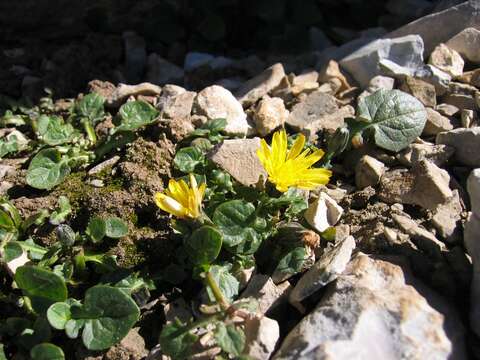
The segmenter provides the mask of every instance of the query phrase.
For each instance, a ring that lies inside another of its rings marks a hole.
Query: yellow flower
[[[257,150],[257,154],[260,161],[267,172],[269,181],[276,185],[276,189],[282,192],[287,191],[289,187],[293,186],[301,189],[311,190],[323,184],[327,184],[331,175],[331,171],[321,168],[309,168],[323,157],[324,152],[319,149],[310,154],[310,150],[307,149],[302,152],[305,142],[305,136],[300,134],[289,151],[287,147],[287,135],[285,130],[274,132],[271,148],[262,138],[261,143],[261,148]]]
[[[206,183],[203,183],[198,187],[195,177],[190,173],[190,188],[184,180],[177,181],[173,179],[169,180],[168,188],[162,193],[155,193],[155,204],[161,209],[179,218],[190,218],[194,219],[199,217],[201,213],[201,205],[206,187]]]

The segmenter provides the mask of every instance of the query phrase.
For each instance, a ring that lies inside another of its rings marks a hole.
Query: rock
[[[260,147],[260,138],[256,137],[251,139],[238,139],[226,140],[214,147],[208,154],[208,158],[221,168],[226,171],[234,178],[243,185],[248,186],[257,184],[261,176],[266,180],[268,175],[259,160],[256,152]]]
[[[100,95],[105,99],[108,99],[112,97],[112,95],[116,88],[115,85],[110,82],[106,81],[97,80],[93,80],[88,83],[88,92],[90,93],[94,92]]]
[[[280,84],[280,82],[285,75],[285,73],[282,63],[277,63],[266,69],[260,74],[244,83],[242,87],[236,91],[236,96],[245,109],[246,108],[253,104]]]
[[[401,230],[405,233],[409,235],[413,243],[420,249],[424,251],[433,258],[437,260],[442,260],[442,251],[446,250],[445,244],[439,240],[431,233],[419,225],[413,220],[403,215],[396,214],[392,214],[392,218],[399,228]]]
[[[301,306],[299,303],[337,278],[345,269],[350,259],[352,252],[356,246],[353,236],[349,236],[331,247],[326,249],[319,259],[299,280],[289,295],[289,302],[296,307]]]
[[[154,52],[148,56],[147,69],[146,80],[151,83],[161,85],[169,83],[183,83],[184,75],[184,70],[178,66],[168,61],[156,54]]]
[[[148,96],[155,96],[160,95],[162,89],[158,86],[147,82],[136,85],[119,84],[113,93],[112,92],[111,98],[106,99],[107,106],[112,107],[118,107],[124,103],[131,96],[137,96],[141,95]]]
[[[436,209],[433,211],[433,215],[431,221],[436,230],[438,235],[448,243],[454,243],[458,241],[460,236],[458,232],[459,228],[459,221],[461,218],[462,207],[458,190],[452,190],[452,196],[445,203],[438,205]]]
[[[381,178],[379,191],[377,195],[383,201],[390,204],[394,203],[411,204],[417,205],[423,208],[432,210],[452,196],[452,192],[449,187],[450,176],[447,171],[426,160],[421,160],[413,164],[411,170],[401,169],[397,169],[386,172]]]
[[[377,75],[370,80],[367,90],[371,93],[373,93],[381,89],[392,90],[394,87],[395,79],[391,77],[379,75]]]
[[[264,137],[272,132],[277,128],[283,125],[288,118],[289,112],[285,107],[284,103],[282,99],[276,97],[272,98],[267,95],[266,94],[258,104],[255,111],[254,116],[255,125],[258,132],[260,136]]]
[[[111,158],[101,162],[93,167],[88,171],[88,175],[92,176],[97,174],[101,172],[110,167],[112,167],[116,164],[117,164],[120,159],[120,156],[116,155]]]
[[[312,83],[318,82],[319,77],[319,73],[317,71],[313,70],[308,70],[294,77],[292,81],[292,85],[301,85],[307,83],[307,84]]]
[[[246,342],[245,346],[244,353],[253,359],[260,360],[268,360],[275,349],[277,343],[280,336],[280,329],[277,321],[264,316],[255,316],[246,320],[245,325]]]
[[[418,68],[423,65],[423,52],[424,48],[422,38],[417,35],[410,35],[392,39],[380,39],[369,43],[340,61],[340,65],[353,76],[362,88],[367,87],[370,79],[377,75],[381,75],[381,70],[378,64],[383,60],[387,60],[412,72],[412,73]]]
[[[475,124],[476,126],[476,118],[474,110],[464,109],[461,111],[461,126],[465,128],[469,128],[474,126]]]
[[[207,64],[212,61],[215,57],[213,55],[205,53],[195,52],[190,52],[186,54],[186,55],[184,63],[184,67],[185,71],[191,71],[196,68]]]
[[[16,172],[16,168],[13,166],[4,164],[0,164],[0,181],[4,179],[5,177],[14,175]]]
[[[443,98],[443,101],[448,104],[452,105],[460,109],[466,109],[475,110],[477,106],[476,105],[476,101],[474,97],[469,95],[455,94],[449,94]]]
[[[190,116],[195,98],[197,94],[191,91],[184,91],[178,94],[171,95],[164,91],[162,93],[158,100],[157,109],[162,112],[162,117],[171,119],[186,118]]]
[[[456,106],[449,104],[443,103],[436,106],[436,111],[445,116],[450,116],[448,117],[454,116],[459,112],[459,108],[456,107]]]
[[[446,44],[448,47],[456,51],[465,59],[472,63],[479,64],[480,62],[480,54],[478,50],[480,47],[480,31],[474,28],[469,28],[465,29],[447,41]]]
[[[456,51],[451,49],[447,46],[441,42],[434,50],[431,54],[428,63],[447,73],[453,77],[460,76],[463,72],[464,62],[461,56]]]
[[[352,88],[345,76],[340,70],[338,63],[334,60],[330,60],[326,66],[321,70],[318,77],[318,81],[321,83],[326,83],[330,82],[334,79],[338,79],[341,85],[338,91],[342,91]]]
[[[241,298],[246,298],[250,297],[256,299],[259,304],[258,312],[263,315],[286,301],[288,295],[291,289],[291,286],[288,280],[276,286],[269,276],[260,274],[256,274],[251,279],[247,287],[241,295]]]
[[[455,148],[455,159],[462,164],[473,167],[480,167],[480,153],[478,150],[480,147],[480,127],[473,127],[468,129],[460,128],[445,132],[439,133],[436,137],[436,143],[449,145]]]
[[[372,157],[367,155],[364,155],[357,164],[355,170],[355,181],[357,188],[362,189],[369,186],[375,186],[380,180],[385,171],[385,166],[383,163]]]
[[[134,32],[129,31],[123,33],[124,46],[125,50],[125,67],[127,80],[131,83],[138,83],[144,73],[147,60],[146,45],[145,40]]]
[[[439,113],[431,108],[427,107],[426,109],[427,115],[427,120],[425,126],[423,130],[422,135],[427,136],[431,136],[436,135],[441,132],[452,130],[453,126],[449,118],[443,116]]]
[[[428,64],[423,67],[422,69],[415,72],[415,77],[416,77],[426,82],[431,84],[435,87],[436,95],[441,96],[445,94],[448,90],[448,86],[452,78],[449,74],[443,71],[432,65]]]
[[[444,165],[454,154],[456,150],[452,147],[447,145],[435,145],[427,143],[422,144],[411,144],[405,149],[397,155],[397,159],[404,165],[410,167],[414,164],[422,160],[427,160],[431,162],[440,167]]]
[[[476,88],[480,88],[480,68],[471,72],[471,75],[469,80],[469,84],[476,87]]]
[[[458,5],[439,12],[428,15],[414,21],[396,30],[385,35],[385,38],[399,37],[411,34],[417,34],[422,37],[425,45],[425,54],[430,54],[435,47],[440,43],[444,43],[467,27],[472,27],[479,28],[480,19],[479,6],[477,1],[466,1]]]
[[[236,135],[245,136],[249,130],[250,127],[247,121],[246,115],[243,110],[242,106],[235,98],[231,92],[217,85],[212,85],[200,91],[195,99],[194,106],[194,112],[199,115],[204,115],[209,119],[225,118],[228,121],[224,132],[230,135]]]
[[[437,102],[436,101],[436,96],[435,87],[427,82],[422,80],[407,76],[399,89],[403,91],[409,93],[420,101],[424,105],[428,107],[435,107]]]
[[[307,222],[316,230],[320,233],[324,231],[328,228],[335,225],[340,219],[343,213],[343,209],[329,196],[325,193],[321,192],[317,200],[310,204],[307,210],[305,211],[304,216]]]
[[[470,197],[471,211],[475,214],[480,218],[480,169],[474,169],[470,174],[467,180],[467,190]]]
[[[443,359],[465,359],[464,334],[460,319],[453,308],[434,293],[412,278],[408,269],[387,261],[374,259],[360,253],[349,264],[343,274],[327,287],[325,294],[314,310],[302,320],[287,336],[273,359],[277,360],[298,359],[338,360],[371,358],[376,359],[426,358]],[[416,289],[421,288],[422,296]]]
[[[310,47],[312,51],[321,51],[333,45],[331,41],[321,29],[312,26],[309,30],[310,46]]]
[[[109,349],[104,355],[101,359],[106,360],[139,360],[144,359],[144,357],[148,355],[148,351],[146,348],[145,342],[143,338],[139,333],[139,328],[132,328],[128,333],[119,343]]]

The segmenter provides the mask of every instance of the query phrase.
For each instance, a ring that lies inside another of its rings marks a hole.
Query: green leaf
[[[9,139],[0,139],[0,159],[9,154],[9,153],[13,153],[18,152],[19,148],[16,137],[13,137]]]
[[[68,216],[72,211],[72,209],[69,201],[67,197],[62,195],[58,199],[58,207],[55,211],[54,210],[50,216],[50,220],[49,220],[52,225],[58,225],[63,222],[65,221]]]
[[[187,251],[193,264],[198,265],[208,265],[216,259],[220,252],[222,244],[222,236],[220,232],[211,226],[202,226],[193,232],[191,236],[186,240],[185,245]]]
[[[242,200],[231,200],[218,206],[214,212],[213,217],[213,221],[219,228],[223,235],[224,244],[230,252],[244,254],[252,254],[257,250],[262,240],[261,236],[256,230],[259,224],[265,221],[256,217],[254,205]]]
[[[77,115],[83,118],[88,118],[92,125],[95,125],[100,122],[103,118],[105,114],[104,109],[104,105],[105,99],[100,95],[96,93],[91,93],[86,95],[80,100],[76,102],[75,107],[75,111]]]
[[[389,150],[398,152],[409,145],[416,138],[421,135],[426,122],[426,112],[422,103],[414,97],[408,94],[398,90],[388,90],[382,89],[360,100],[357,109],[357,120],[364,123],[364,129],[373,129],[375,143],[380,147]]]
[[[175,359],[184,359],[191,355],[191,350],[194,344],[198,340],[198,336],[190,333],[188,324],[182,324],[180,320],[176,319],[172,323],[165,325],[162,330],[159,338],[159,342],[163,353]]]
[[[74,134],[74,130],[73,126],[69,124],[65,124],[62,118],[58,116],[53,116],[41,115],[38,119],[37,125],[38,127],[37,129],[38,135],[43,142],[47,144],[52,146],[64,144],[70,142],[72,139]]]
[[[61,330],[65,329],[65,325],[71,318],[71,313],[69,304],[65,302],[58,302],[53,304],[48,308],[47,313],[47,318],[51,326],[57,330]]]
[[[205,159],[204,155],[199,148],[195,147],[186,147],[177,151],[175,155],[174,162],[176,168],[185,173],[190,173],[194,172],[196,166],[200,164],[204,163]]]
[[[92,218],[91,218],[87,226],[85,233],[89,236],[93,243],[98,243],[102,241],[106,234],[107,228],[106,222],[101,218],[99,217],[94,217]]]
[[[209,270],[216,282],[220,288],[227,301],[231,302],[238,295],[239,291],[239,282],[230,272],[232,265],[230,264],[226,264],[224,265],[212,265]],[[207,287],[207,292],[211,301],[215,301],[215,298],[210,288],[211,287]]]
[[[128,234],[128,227],[126,223],[121,219],[116,217],[110,217],[105,220],[105,235],[111,238],[120,238]]]
[[[155,121],[159,114],[159,113],[154,107],[147,103],[142,101],[129,101],[121,106],[118,113],[121,120],[120,125],[114,129],[115,132],[122,131],[134,131]]]
[[[242,353],[245,346],[245,334],[241,328],[237,328],[232,325],[226,325],[222,322],[219,322],[216,327],[215,334],[215,339],[222,350],[232,355],[238,356]]]
[[[8,231],[14,231],[16,230],[16,226],[13,220],[8,212],[1,209],[0,210],[0,228],[4,229]]]
[[[48,322],[45,318],[40,316],[34,321],[32,328],[23,329],[22,333],[18,337],[17,341],[19,345],[25,349],[29,350],[37,344],[47,342],[51,339],[51,329]]]
[[[139,309],[131,297],[121,290],[117,288],[103,285],[99,285],[91,288],[86,291],[83,309],[84,314],[89,315],[86,319],[82,334],[82,339],[85,346],[90,350],[101,350],[106,349],[114,345],[123,339],[138,320],[140,313]]]
[[[67,299],[67,288],[64,279],[58,275],[48,270],[34,266],[21,266],[16,270],[15,277],[15,281],[17,285],[32,301],[32,306],[37,313],[42,313],[47,310],[49,306],[56,302],[61,302]]]
[[[4,350],[4,346],[1,342],[0,345],[0,360],[7,360],[7,358]]]
[[[63,350],[55,345],[50,343],[43,343],[35,346],[31,349],[30,354],[32,360],[64,360],[65,356]]]
[[[62,159],[62,157],[59,151],[53,148],[42,150],[36,154],[30,163],[27,172],[26,180],[27,184],[35,188],[49,190],[60,183],[69,175],[71,170],[66,161]]]
[[[287,275],[292,275],[298,273],[302,271],[305,263],[308,258],[307,250],[302,246],[299,247],[296,247],[287,253],[279,262],[275,270],[275,272]]]
[[[69,319],[65,325],[65,332],[68,337],[72,339],[74,339],[78,337],[80,331],[83,327],[85,324],[85,320],[83,319]]]
[[[3,249],[3,259],[1,259],[7,263],[19,257],[23,254],[23,250],[21,246],[16,242],[8,242]]]

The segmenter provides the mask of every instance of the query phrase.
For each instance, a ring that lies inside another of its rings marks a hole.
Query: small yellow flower
[[[309,148],[301,152],[305,144],[305,136],[300,134],[289,151],[287,147],[287,135],[285,130],[274,132],[271,148],[262,138],[261,143],[261,148],[257,150],[258,158],[269,175],[268,179],[276,185],[276,189],[282,192],[286,192],[291,186],[306,190],[310,190],[322,185],[327,184],[332,173],[329,170],[321,168],[309,168],[323,157],[324,152],[319,149],[310,154]]]
[[[162,193],[156,193],[154,198],[157,206],[161,209],[179,218],[190,218],[194,219],[199,217],[201,213],[201,205],[207,184],[203,183],[198,187],[195,177],[190,173],[190,188],[184,180],[177,181],[173,179],[169,180],[168,188]]]

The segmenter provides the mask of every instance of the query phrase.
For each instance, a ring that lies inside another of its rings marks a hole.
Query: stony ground
[[[153,198],[173,174],[172,161],[176,150],[189,133],[211,119],[226,118],[225,132],[241,138],[227,141],[211,154],[211,160],[243,185],[254,185],[263,170],[253,154],[259,145],[258,137],[267,137],[280,127],[305,134],[310,142],[324,148],[329,137],[350,118],[354,117],[358,101],[380,89],[398,89],[416,97],[426,107],[427,121],[420,137],[401,151],[386,151],[370,143],[359,144],[332,161],[333,177],[328,185],[310,193],[311,207],[305,213],[306,220],[316,231],[324,225],[335,227],[336,233],[329,245],[325,238],[313,246],[315,262],[302,274],[286,279],[252,269],[240,296],[258,298],[263,317],[248,333],[248,354],[257,359],[284,359],[419,358],[452,359],[480,358],[480,239],[480,126],[478,115],[480,104],[480,40],[478,4],[472,1],[419,20],[355,51],[346,46],[332,51],[332,59],[308,59],[307,65],[298,58],[287,66],[279,62],[261,71],[258,63],[251,59],[235,61],[220,57],[202,56],[187,69],[173,69],[158,59],[159,80],[135,85],[117,85],[101,80],[90,81],[88,91],[102,94],[112,114],[127,101],[136,99],[150,103],[162,113],[158,122],[139,132],[138,138],[124,149],[101,163],[73,173],[61,184],[51,191],[34,190],[24,183],[29,157],[4,157],[0,166],[0,194],[8,196],[25,217],[41,208],[53,208],[59,195],[67,195],[73,207],[72,228],[84,228],[91,214],[118,216],[128,222],[129,232],[111,251],[124,267],[158,269],[166,268],[173,256],[172,233],[166,215],[156,208]],[[195,314],[196,287],[164,288],[144,307],[140,324],[120,344],[103,353],[89,353],[76,349],[75,356],[80,359],[164,359],[156,342],[163,323]],[[43,244],[53,241],[52,229],[47,227],[35,234]],[[188,79],[186,88],[166,84],[173,74]],[[95,127],[99,137],[114,126],[108,118]],[[53,105],[59,114],[68,99],[58,99]],[[14,127],[0,129],[1,137],[9,136]],[[247,75],[252,77],[248,81],[238,80]]]

